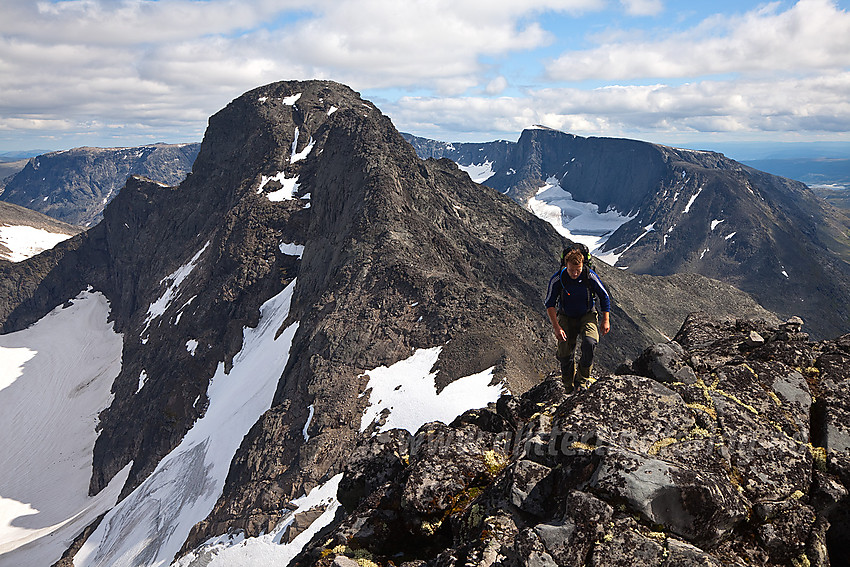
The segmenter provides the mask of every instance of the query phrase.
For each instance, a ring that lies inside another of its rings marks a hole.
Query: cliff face
[[[848,480],[847,380],[850,367],[850,336],[816,343],[800,332],[799,318],[777,326],[754,320],[720,321],[702,314],[692,314],[672,341],[656,344],[614,375],[600,378],[586,390],[567,396],[558,380],[547,380],[519,396],[504,396],[488,407],[469,411],[450,424],[428,423],[414,434],[393,429],[363,441],[347,460],[337,494],[345,510],[298,560],[297,565],[347,565],[345,557],[366,557],[379,565],[401,557],[407,565],[599,565],[843,565],[848,553]]]
[[[342,471],[353,448],[401,411],[386,406],[373,420],[363,417],[372,404],[370,377],[381,369],[431,356],[423,375],[434,395],[473,376],[486,383],[478,389],[501,388],[520,393],[541,382],[554,367],[554,341],[542,304],[545,287],[566,241],[549,226],[500,193],[474,183],[449,160],[421,160],[381,112],[348,88],[328,81],[274,83],[245,93],[212,117],[191,174],[176,187],[133,176],[106,209],[99,225],[19,265],[0,264],[0,316],[5,334],[20,331],[87,290],[108,300],[109,319],[123,346],[108,405],[100,414],[88,492],[98,494],[123,473],[119,504],[77,541],[75,564],[157,564],[226,533],[256,536],[278,526],[296,497]],[[613,330],[598,347],[598,371],[608,371],[677,330],[687,312],[703,309],[719,315],[771,315],[739,290],[698,276],[649,277],[600,268],[614,296]]]
[[[544,184],[555,185],[573,200],[596,205],[600,214],[612,209],[631,218],[608,236],[598,252],[612,264],[635,273],[661,275],[696,273],[727,282],[750,294],[769,309],[786,317],[801,315],[814,335],[827,339],[850,330],[850,240],[848,234],[850,219],[841,211],[823,201],[802,183],[761,172],[714,152],[677,149],[633,140],[580,137],[548,129],[525,130],[515,144],[438,144],[410,136],[406,137],[422,155],[437,155],[452,159],[465,166],[488,163],[490,176],[482,182],[510,196],[525,207]]]

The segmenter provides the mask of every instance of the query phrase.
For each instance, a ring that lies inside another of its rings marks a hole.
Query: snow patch
[[[562,235],[569,239],[587,245],[592,254],[596,253],[614,232],[621,226],[636,217],[621,214],[613,209],[600,213],[597,204],[575,201],[570,193],[562,188],[556,178],[550,177],[542,188],[527,203],[529,210],[538,217],[550,223]],[[603,261],[608,261],[600,256]]]
[[[384,431],[395,428],[403,428],[414,434],[424,424],[434,420],[448,423],[468,409],[482,407],[497,400],[506,390],[502,384],[490,385],[493,378],[493,367],[476,374],[461,378],[451,383],[438,393],[435,384],[436,373],[431,372],[443,348],[438,346],[433,348],[416,350],[412,356],[388,367],[381,366],[365,373],[370,378],[363,395],[368,395],[370,403],[361,419],[360,432],[364,431],[387,409],[390,414],[378,431]]]
[[[138,385],[136,393],[138,394],[144,386],[147,381],[148,377],[145,370],[142,370],[139,377],[138,381]]]
[[[634,246],[644,237],[651,232],[655,231],[654,222],[644,227],[644,232],[639,235],[635,240],[619,252],[615,252],[613,251],[601,254],[597,257],[601,260],[612,266],[615,266],[621,256],[627,251]]]
[[[0,258],[15,262],[19,262],[52,248],[62,241],[69,239],[72,235],[51,232],[29,226],[0,226],[0,243],[10,250],[9,252],[0,254]]]
[[[305,424],[302,431],[302,434],[305,442],[308,442],[310,437],[309,438],[308,430],[314,415],[315,409],[313,404],[310,404],[308,407],[309,414]]]
[[[246,539],[243,533],[235,536],[225,535],[211,539],[198,549],[177,560],[173,567],[267,567],[284,566],[290,563],[323,528],[332,522],[340,505],[335,496],[343,473],[339,473],[323,484],[314,488],[307,494],[290,502],[296,508],[287,513],[280,522],[270,533]],[[283,538],[297,515],[315,508],[324,509],[323,513],[303,532],[298,535],[289,543],[284,543]]]
[[[271,405],[281,371],[285,367],[298,322],[293,323],[275,339],[276,330],[287,320],[296,279],[285,289],[262,305],[258,327],[243,329],[243,349],[234,357],[231,371],[225,374],[224,363],[220,363],[207,391],[209,403],[206,413],[198,420],[176,448],[164,458],[146,480],[108,513],[74,558],[75,567],[102,565],[135,567],[170,564],[194,525],[208,516],[221,493],[231,461],[248,430]]]
[[[721,223],[725,222],[725,220],[718,220],[714,219],[716,220],[712,220],[710,228],[711,228],[711,231],[714,231],[717,226]]]
[[[287,178],[284,172],[280,172],[272,176],[261,176],[261,183],[256,193],[261,194],[268,182],[274,180],[281,184],[281,189],[266,194],[266,197],[273,202],[280,202],[284,200],[290,200],[294,199],[293,195],[296,193],[299,187],[298,180],[298,176]]]
[[[106,488],[93,498],[88,496],[93,450],[97,436],[98,415],[112,403],[112,384],[121,370],[123,336],[115,332],[109,318],[109,302],[100,292],[83,291],[66,307],[60,306],[26,329],[0,336],[0,455],[0,552],[4,565],[50,565],[59,560],[64,551],[85,527],[114,505],[129,473],[129,465],[115,476]]]
[[[299,257],[297,258],[301,259],[304,251],[304,245],[297,245],[299,244],[281,242],[279,246],[280,251],[286,255]]]
[[[296,127],[294,135],[294,139],[292,144],[291,151],[290,163],[294,163],[302,160],[306,158],[312,150],[316,142],[310,137],[308,144],[301,152],[296,152],[299,136],[299,128]]]
[[[489,161],[485,161],[481,164],[462,165],[458,163],[458,168],[467,173],[474,182],[479,183],[483,183],[495,174],[493,167],[493,163]]]
[[[723,239],[728,240],[734,237],[737,233],[738,232],[732,232],[732,233],[728,235]]]
[[[282,102],[283,104],[288,106],[292,106],[301,98],[302,94],[303,93],[300,93],[287,97],[282,98]]]
[[[335,106],[331,106],[329,110],[327,112],[327,116],[329,116],[331,115],[339,109]]]
[[[190,339],[186,344],[186,348],[189,353],[193,356],[194,356],[199,343],[198,342],[198,341],[194,339]]]
[[[687,204],[683,212],[684,214],[689,213],[690,209],[694,202],[701,193],[703,189],[704,188],[700,188],[690,199]]]
[[[145,324],[141,334],[145,334],[152,320],[163,315],[169,304],[177,297],[180,285],[190,275],[197,264],[200,257],[210,244],[208,240],[205,245],[185,264],[176,270],[170,275],[160,280],[160,284],[170,281],[171,282],[160,298],[150,305],[144,322]]]

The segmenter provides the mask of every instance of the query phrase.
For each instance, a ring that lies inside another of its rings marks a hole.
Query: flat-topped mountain
[[[92,226],[102,218],[103,208],[115,197],[130,175],[139,175],[167,185],[177,185],[190,170],[199,148],[199,143],[185,144],[159,144],[127,148],[93,148],[85,147],[50,153],[31,158],[21,170],[4,180],[0,192],[0,199],[34,210],[73,225]]]
[[[850,220],[844,213],[819,198],[803,183],[761,172],[714,152],[679,149],[634,140],[603,138],[585,138],[545,128],[525,130],[517,142],[443,143],[406,136],[422,157],[444,157],[454,160],[483,183],[514,198],[520,204],[551,220],[563,234],[590,234],[595,253],[611,264],[635,273],[658,275],[696,273],[727,282],[750,294],[765,307],[784,316],[801,315],[814,336],[831,337],[850,331]]]

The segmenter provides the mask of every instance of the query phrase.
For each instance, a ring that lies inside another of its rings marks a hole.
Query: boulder
[[[604,455],[590,486],[609,501],[621,501],[651,524],[660,525],[674,533],[696,542],[711,543],[728,533],[747,517],[747,503],[729,482],[727,478],[687,468],[620,449],[610,448],[600,448]]]

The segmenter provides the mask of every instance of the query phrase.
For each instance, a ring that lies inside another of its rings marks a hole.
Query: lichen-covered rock
[[[344,475],[339,485],[337,496],[340,502],[347,510],[352,511],[360,501],[379,487],[395,477],[405,468],[412,436],[406,430],[395,429],[378,434],[357,447],[350,456],[344,468]]]
[[[820,378],[822,421],[819,425],[823,437],[822,443],[829,451],[844,452],[850,452],[850,355],[839,347],[831,349],[820,356],[817,361],[817,368]]]
[[[638,531],[638,526],[630,518],[615,522],[602,541],[596,542],[592,550],[589,563],[590,567],[633,567],[638,565],[649,567],[660,567],[664,565],[665,549],[660,541],[645,536]],[[663,540],[663,534],[659,534]]]
[[[760,523],[756,531],[759,538],[765,547],[771,554],[787,561],[797,557],[804,552],[808,540],[816,520],[816,514],[812,508],[794,499],[778,502],[762,502],[753,507],[753,513]]]
[[[510,502],[515,506],[525,512],[542,517],[546,515],[553,492],[552,469],[530,460],[520,460],[512,468],[510,492]]]
[[[661,343],[654,345],[643,352],[632,364],[633,371],[642,376],[646,376],[662,382],[674,381],[676,374],[685,364],[684,356],[685,352],[681,345],[673,340],[667,343]]]
[[[398,554],[425,562],[426,567],[542,567],[568,565],[688,567],[818,565],[841,565],[850,552],[850,452],[843,449],[832,431],[847,425],[840,412],[850,400],[844,387],[850,382],[850,335],[839,341],[809,342],[795,320],[774,327],[759,321],[721,322],[699,313],[689,318],[674,342],[649,348],[638,361],[622,365],[632,374],[600,377],[590,388],[567,396],[557,380],[547,380],[520,396],[505,395],[489,407],[464,414],[451,425],[428,423],[410,441],[409,460],[399,459],[403,438],[383,437],[366,443],[345,469],[347,495],[372,490],[324,541],[366,547],[378,564],[387,565]],[[388,474],[376,472],[387,458]]]
[[[421,515],[423,519],[422,530],[425,534],[434,526],[427,520],[441,521],[443,514],[450,510],[462,499],[469,496],[468,490],[482,487],[490,483],[498,471],[498,458],[487,459],[490,454],[502,454],[503,449],[497,436],[470,426],[455,429],[438,422],[423,425],[414,437],[408,474],[402,493],[402,508],[406,511]]]
[[[667,558],[664,567],[720,567],[724,564],[719,560],[709,555],[697,547],[674,538],[668,538],[666,542],[667,552]]]
[[[593,543],[604,538],[608,526],[614,514],[613,508],[603,501],[587,493],[572,490],[566,498],[564,517],[560,520],[537,524],[533,530],[546,551],[558,565],[585,565]]]
[[[672,532],[693,541],[711,543],[727,533],[746,518],[747,510],[746,503],[726,478],[697,470],[684,468],[661,460],[646,457],[620,449],[602,448],[604,455],[591,483],[592,489],[613,501],[624,501],[631,510],[638,513],[651,524],[662,525]]]
[[[652,379],[629,375],[605,377],[598,380],[587,390],[575,394],[559,407],[554,419],[554,426],[566,434],[571,434],[587,443],[595,445],[614,445],[645,454],[653,453],[665,439],[683,440],[696,425],[693,413],[678,393]]]

